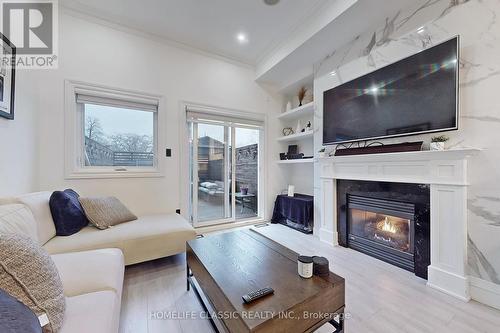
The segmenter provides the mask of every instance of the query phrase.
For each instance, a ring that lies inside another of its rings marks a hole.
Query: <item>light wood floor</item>
[[[346,279],[346,312],[351,316],[346,322],[346,332],[351,333],[378,332],[391,333],[391,332],[472,333],[483,332],[496,333],[500,332],[500,311],[496,310],[473,301],[466,303],[427,287],[425,281],[408,272],[352,250],[340,247],[334,248],[320,242],[311,236],[305,235],[280,225],[272,225],[256,230],[299,253],[307,255],[322,255],[330,260],[330,269]],[[192,291],[186,292],[185,269],[185,255],[180,255],[127,267],[125,275],[120,331],[139,333],[173,332],[194,333],[213,332],[209,323],[204,319],[179,318],[163,320],[158,318],[162,314],[187,315],[197,316],[202,309]],[[326,325],[317,332],[331,332],[331,326]]]

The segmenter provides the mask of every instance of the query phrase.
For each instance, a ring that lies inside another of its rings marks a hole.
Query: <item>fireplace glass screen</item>
[[[386,214],[372,212],[361,209],[349,208],[349,233],[357,237],[363,238],[394,249],[400,251],[413,253],[411,234],[411,220]]]

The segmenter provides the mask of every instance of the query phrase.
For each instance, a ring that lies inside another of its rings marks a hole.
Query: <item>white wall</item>
[[[0,117],[0,196],[6,196],[34,191],[37,187],[38,137],[37,122],[39,117],[37,84],[31,78],[38,76],[42,73],[29,73],[19,69],[16,74],[16,88],[14,120],[9,120]]]
[[[315,95],[319,95],[325,90],[358,77],[377,68],[393,62],[459,34],[461,38],[460,99],[460,131],[446,133],[451,139],[449,145],[482,148],[486,149],[471,161],[469,171],[470,182],[468,203],[469,259],[470,274],[494,284],[500,284],[500,172],[498,167],[500,159],[500,104],[498,96],[498,87],[500,87],[500,22],[496,19],[500,14],[500,7],[497,0],[478,0],[451,2],[447,0],[435,1],[431,5],[421,6],[430,2],[421,0],[416,2],[412,8],[394,9],[394,16],[354,40],[317,66],[315,78]],[[321,110],[316,110],[315,121],[316,130],[315,143],[317,150],[321,145]],[[412,137],[407,140],[418,141],[420,138],[429,142],[431,135],[425,135],[420,137]],[[315,194],[319,195],[319,176],[315,172]],[[376,43],[374,48],[369,47],[375,33]],[[425,26],[425,33],[417,33],[416,29]],[[329,75],[334,69],[337,75]],[[395,139],[388,142],[401,140]]]
[[[197,53],[174,47],[162,42],[110,27],[63,10],[60,13],[59,36],[60,40],[59,70],[45,71],[43,77],[33,77],[40,94],[39,110],[40,114],[39,143],[40,156],[38,177],[40,190],[50,190],[70,187],[87,196],[116,195],[137,214],[172,212],[187,200],[180,197],[181,182],[180,175],[180,135],[179,122],[181,103],[185,101],[198,104],[215,106],[251,112],[268,114],[270,119],[275,119],[274,112],[279,112],[281,100],[254,82],[254,70]],[[66,180],[64,174],[64,82],[67,79],[163,95],[167,104],[166,129],[166,143],[159,149],[172,148],[173,158],[159,157],[165,159],[165,177],[159,178],[102,179],[98,180]],[[267,184],[267,211],[271,210],[274,196],[282,186],[279,182],[279,177],[272,177]],[[270,146],[268,152],[269,156],[277,156],[276,147]],[[267,172],[274,175],[276,166],[272,163]],[[20,82],[19,89],[24,89],[27,83]],[[267,130],[276,132],[271,122]]]
[[[314,177],[314,168],[312,164],[305,163],[307,164],[283,165],[281,169],[285,170],[286,179],[290,184],[295,186],[295,192],[298,193],[310,195],[314,195],[313,181]]]

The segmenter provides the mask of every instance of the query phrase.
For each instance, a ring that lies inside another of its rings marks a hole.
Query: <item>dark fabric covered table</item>
[[[278,195],[275,202],[273,216],[271,222],[283,224],[306,233],[312,233],[313,229],[314,213],[314,197],[309,195],[299,194],[295,194],[293,198],[286,195]]]

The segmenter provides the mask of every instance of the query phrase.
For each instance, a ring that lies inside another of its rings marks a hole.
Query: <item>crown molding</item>
[[[228,63],[248,69],[255,70],[255,66],[251,64],[238,59],[229,57],[205,50],[171,39],[148,32],[116,22],[113,18],[104,18],[99,16],[94,13],[90,14],[84,9],[80,8],[78,9],[70,8],[64,5],[60,4],[60,12],[80,19],[126,33],[130,34],[162,44],[185,51],[204,56]]]

